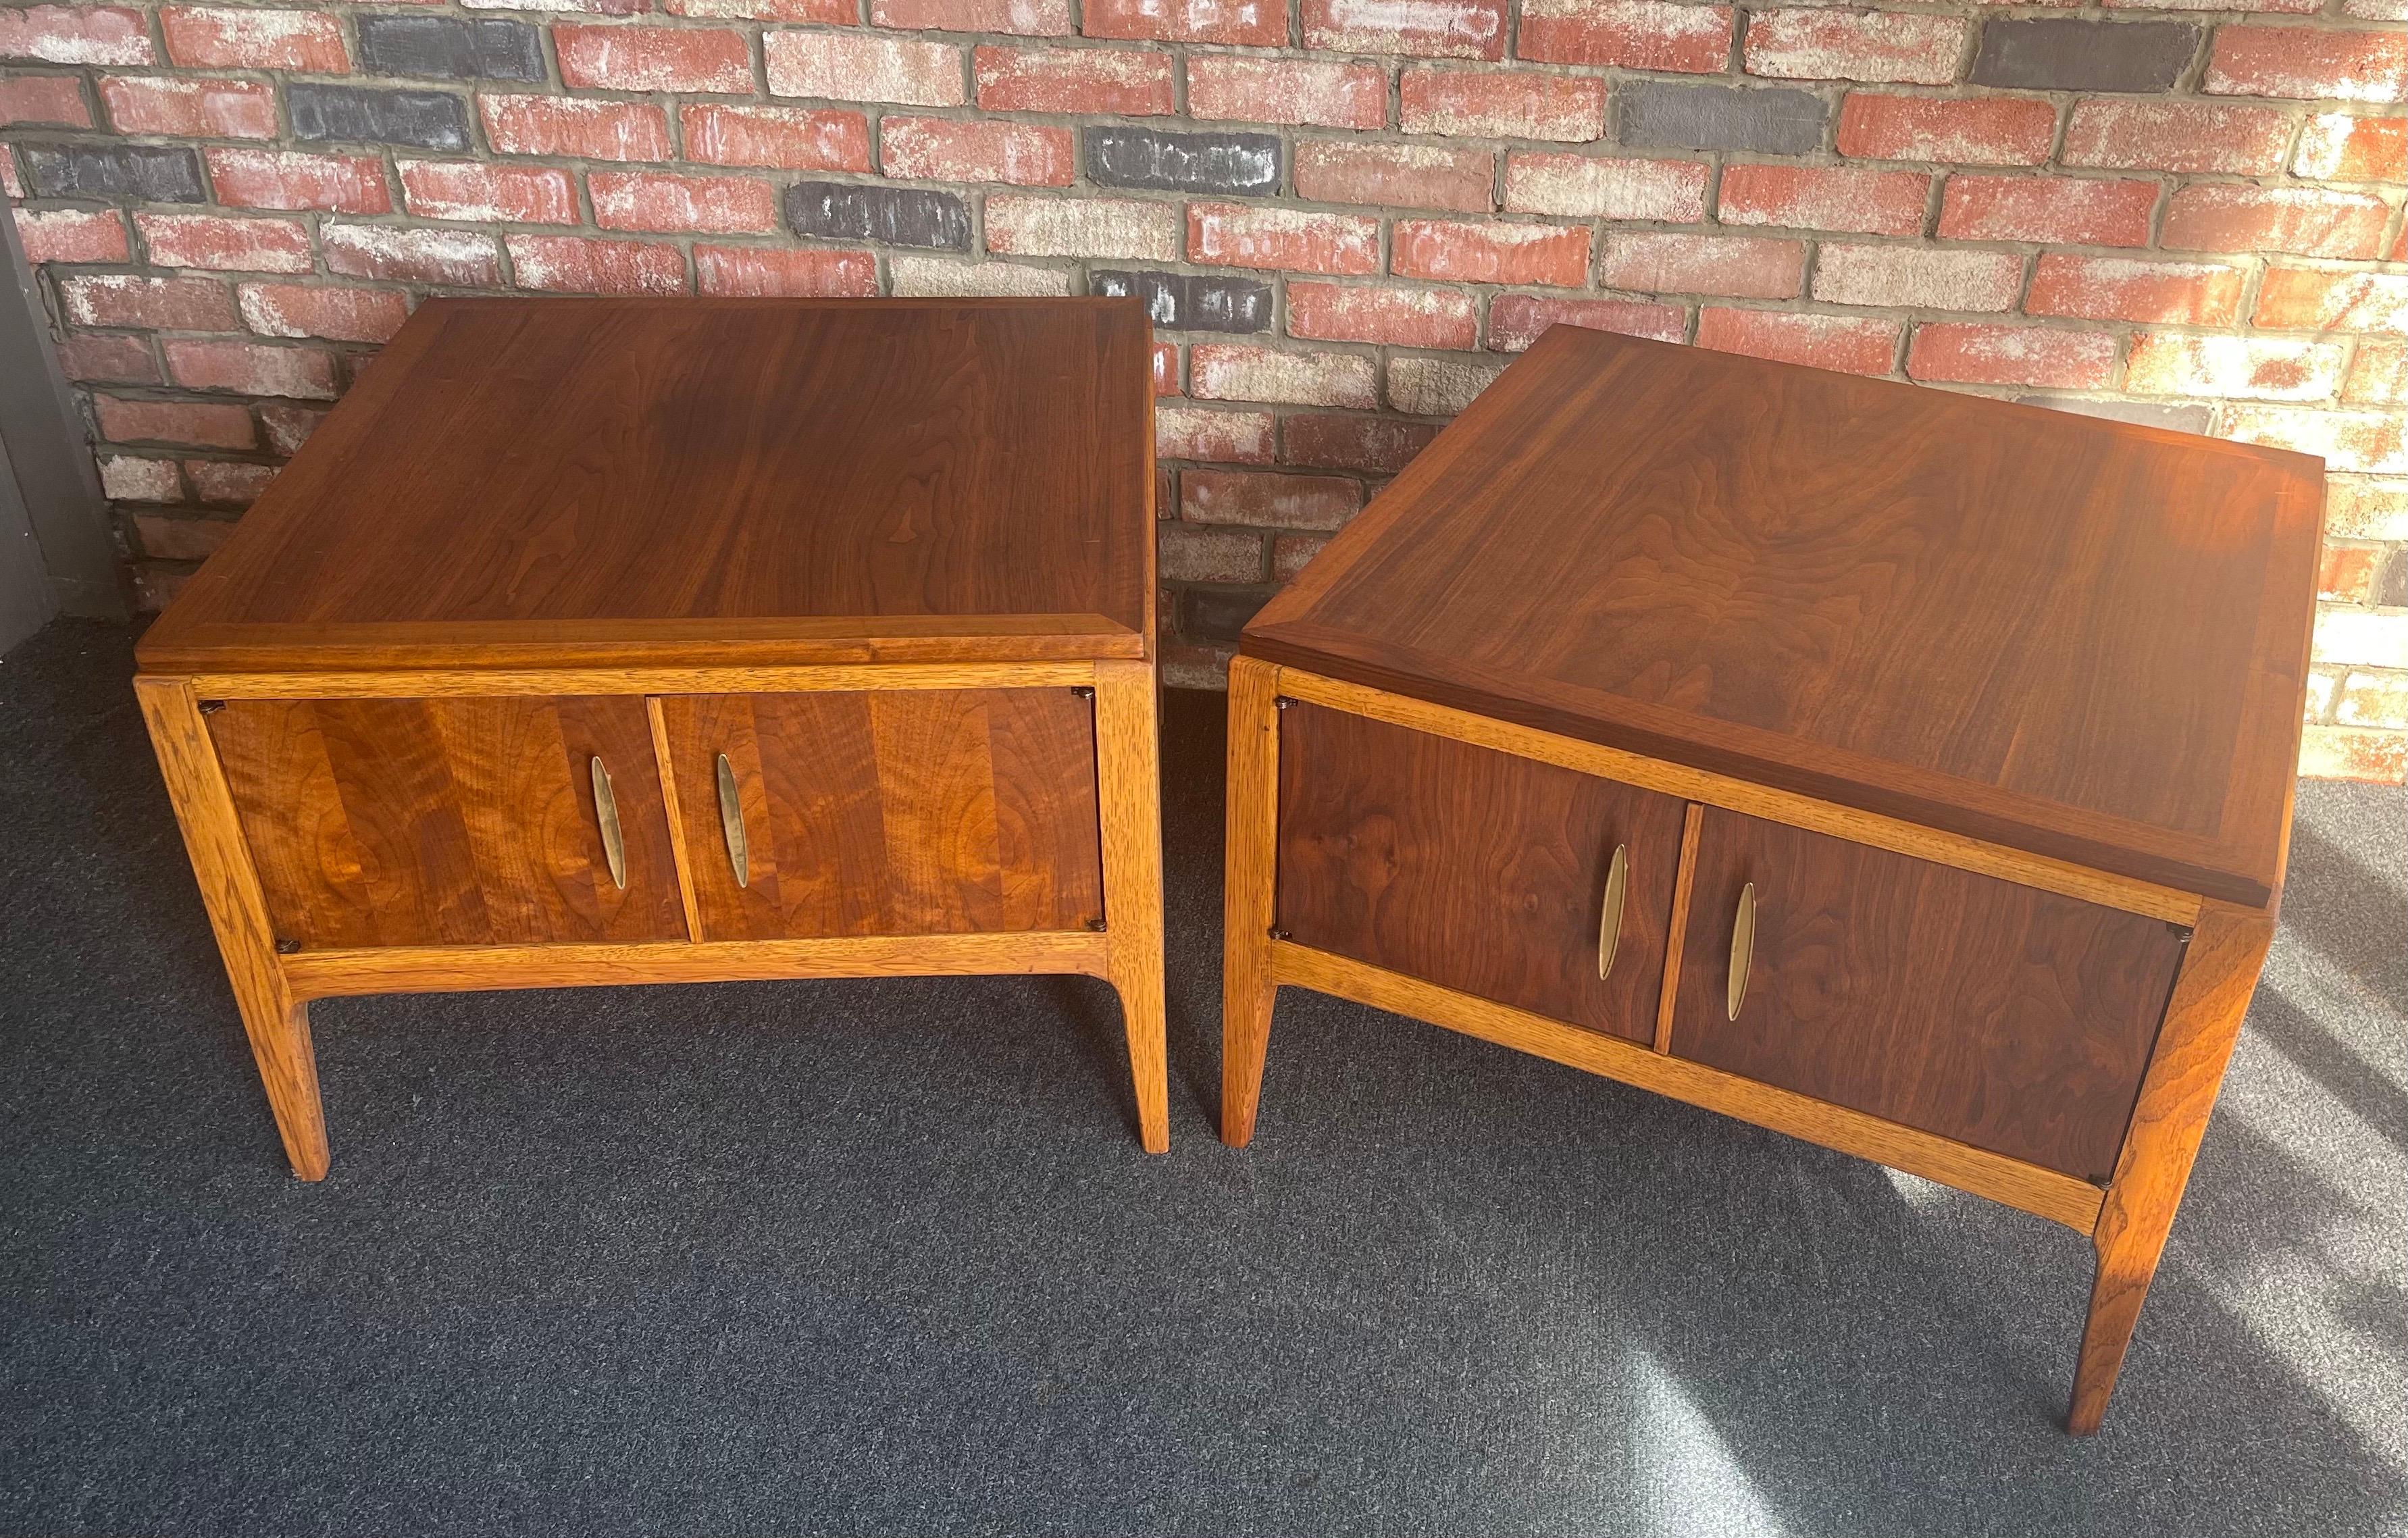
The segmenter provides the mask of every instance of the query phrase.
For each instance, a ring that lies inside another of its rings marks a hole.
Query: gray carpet
[[[2056,1226],[1537,1060],[1316,995],[1282,996],[1259,1139],[1240,1154],[1211,1138],[1217,1080],[1219,698],[1172,696],[1168,714],[1173,1151],[1139,1152],[1111,997],[1083,979],[807,983],[334,1001],[316,1010],[335,1171],[316,1188],[288,1178],[129,693],[125,632],[61,623],[0,661],[0,1529],[9,1533],[2366,1533],[2408,1531],[2408,831],[2397,789],[2303,786],[2284,930],[2104,1434],[2078,1444],[2058,1430],[2088,1278],[2086,1244]]]

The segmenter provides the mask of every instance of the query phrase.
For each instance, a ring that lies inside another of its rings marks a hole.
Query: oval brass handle
[[[1736,1021],[1748,987],[1756,927],[1756,902],[1754,885],[1750,883],[1744,885],[1737,902],[1727,989],[1727,1019]]]
[[[1617,845],[1612,857],[1605,884],[1598,947],[1598,974],[1600,981],[1607,979],[1615,959],[1626,901],[1628,875],[1627,846]]]
[[[590,768],[596,814],[609,869],[615,884],[622,890],[626,888],[625,856],[623,834],[610,778],[601,759],[596,755],[591,758]]]
[[[749,848],[737,780],[727,756],[721,753],[716,759],[716,783],[724,838],[735,880],[740,888],[749,885]]]

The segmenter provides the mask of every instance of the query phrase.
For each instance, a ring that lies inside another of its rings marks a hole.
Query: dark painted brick
[[[1104,270],[1092,274],[1093,293],[1114,297],[1136,295],[1144,301],[1155,326],[1169,329],[1243,333],[1268,331],[1272,320],[1272,293],[1268,284],[1238,278],[1157,272]]]
[[[294,137],[305,141],[335,140],[395,144],[444,150],[464,150],[470,147],[466,105],[462,98],[446,93],[293,82],[287,86],[287,100]]]
[[[1636,146],[1746,151],[1787,154],[1809,153],[1823,146],[1828,108],[1821,98],[1807,91],[1633,81],[1617,84],[1613,93],[1615,137],[1623,144]]]
[[[197,150],[172,147],[22,144],[19,149],[31,192],[42,196],[132,197],[153,202],[201,203],[208,199]]]
[[[1129,127],[1088,127],[1083,134],[1084,163],[1091,180],[1109,185],[1174,191],[1260,195],[1276,194],[1282,180],[1281,141],[1271,135],[1225,132],[1176,133]]]
[[[1178,597],[1178,632],[1189,640],[1235,642],[1242,627],[1271,597],[1270,589],[1189,587]]]
[[[465,20],[440,16],[360,14],[356,21],[363,68],[366,73],[397,76],[541,81],[546,76],[537,28],[523,22],[499,19]]]
[[[2174,22],[2128,22],[2047,18],[1986,21],[1970,79],[1974,84],[2025,89],[2152,93],[2167,90],[2183,75],[2198,50],[2202,28]]]
[[[968,250],[971,242],[968,208],[961,198],[949,193],[913,189],[809,181],[796,183],[786,193],[785,207],[788,223],[796,235],[870,240],[903,246]]]

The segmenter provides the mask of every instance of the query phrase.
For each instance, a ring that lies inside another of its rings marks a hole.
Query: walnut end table
[[[2312,457],[1560,326],[1544,335],[1246,627],[1230,679],[1223,1137],[1240,1145],[1253,1134],[1276,985],[1301,985],[1433,1022],[1871,1159],[2056,1220],[2091,1238],[2098,1266],[2069,1420],[2077,1434],[2099,1426],[2274,928],[2301,725],[2322,505],[2321,464]]]
[[[1123,1001],[1142,1145],[1166,1147],[1150,327],[1136,301],[435,300],[423,305],[139,644],[136,689],[292,1168],[314,1181],[329,1165],[307,1003],[335,995],[623,983],[900,974],[1082,972],[1110,980]]]

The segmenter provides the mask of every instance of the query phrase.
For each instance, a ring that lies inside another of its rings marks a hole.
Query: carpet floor
[[[1172,1152],[1139,1151],[1114,999],[1087,979],[895,979],[332,1000],[314,1011],[335,1166],[316,1187],[288,1176],[130,694],[127,631],[61,622],[0,663],[0,1532],[60,1533],[1730,1534],[2400,1533],[2408,1531],[2408,800],[2396,788],[2303,785],[2283,928],[2103,1434],[2077,1443],[2058,1429],[2089,1280],[2087,1244],[2045,1221],[1440,1029],[1293,989],[1279,1003],[1259,1137],[1242,1153],[1217,1143],[1220,699],[1174,694],[1167,709]]]

